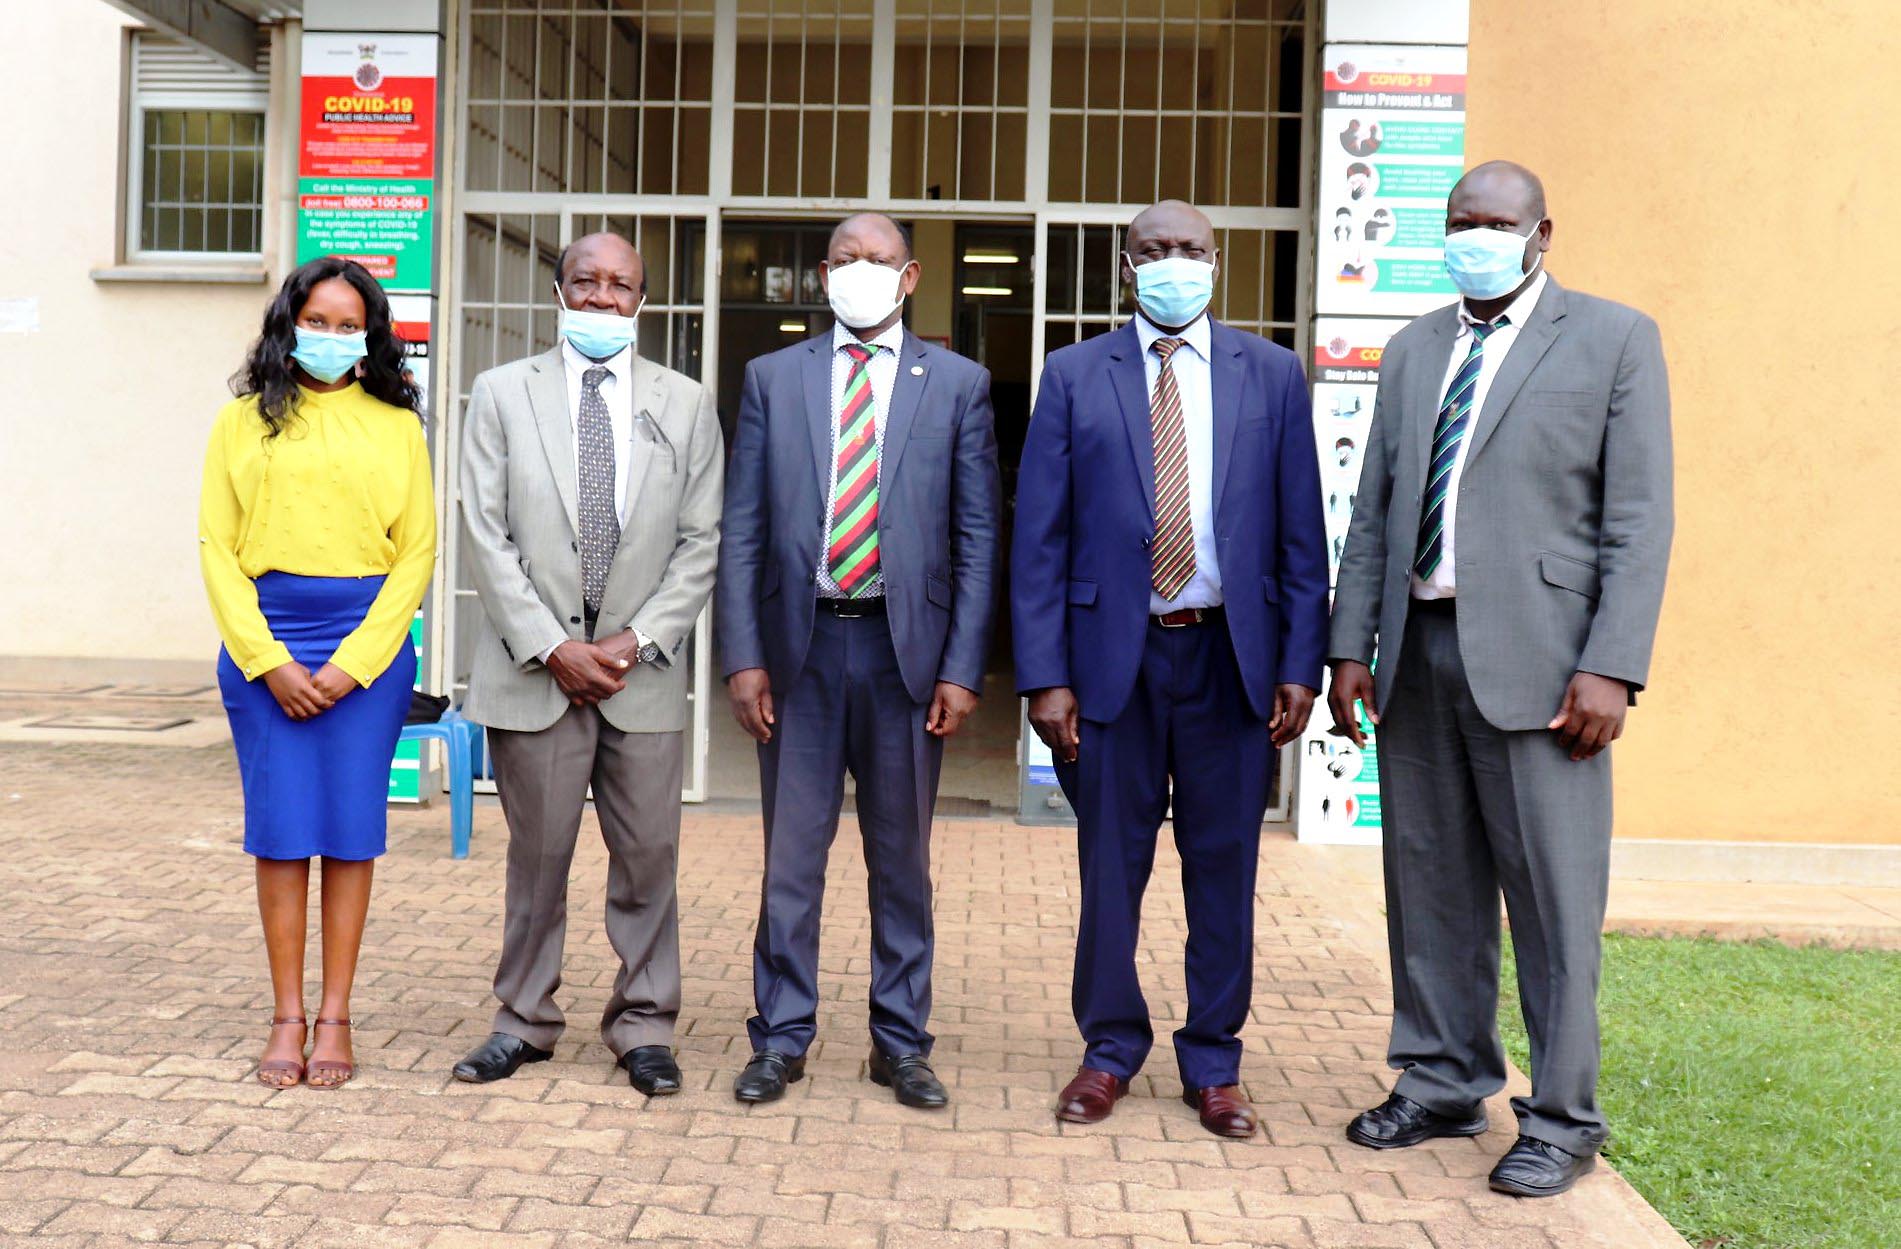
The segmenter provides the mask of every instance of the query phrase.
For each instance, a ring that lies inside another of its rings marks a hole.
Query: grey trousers
[[[601,1024],[602,1039],[618,1058],[635,1047],[671,1044],[681,1000],[676,876],[683,760],[683,733],[624,733],[607,722],[595,707],[571,707],[555,724],[539,732],[488,731],[496,779],[509,830],[503,947],[493,986],[499,1005],[491,1028],[551,1049],[566,1023],[554,997],[561,984],[569,875],[589,785],[609,858],[605,914],[608,937],[621,963]]]
[[[1496,1024],[1500,955],[1499,893],[1502,888],[1510,921],[1523,1014],[1531,1046],[1533,1094],[1512,1100],[1521,1133],[1582,1156],[1598,1152],[1609,1134],[1595,1099],[1600,1047],[1596,1005],[1607,889],[1612,797],[1609,754],[1574,763],[1551,731],[1504,732],[1483,719],[1469,689],[1452,612],[1415,606],[1407,626],[1403,664],[1382,719],[1378,740],[1394,1014],[1388,1062],[1403,1072],[1395,1091],[1437,1112],[1459,1115],[1503,1086],[1507,1068]]]

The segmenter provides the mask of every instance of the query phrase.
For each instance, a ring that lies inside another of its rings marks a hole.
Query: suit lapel
[[[565,367],[561,349],[557,348],[533,359],[528,385],[529,397],[558,495],[574,532],[579,533],[578,504],[573,422],[570,416]]]
[[[926,360],[929,349],[923,341],[907,330],[903,336],[903,344],[898,359],[880,458],[880,474],[885,484],[893,479],[916,418],[923,392],[930,379],[930,370]],[[917,376],[911,372],[914,368],[922,370]]]
[[[1213,483],[1210,514],[1218,523],[1226,482],[1232,463],[1234,445],[1241,413],[1246,409],[1246,374],[1241,346],[1234,331],[1210,318],[1210,372],[1213,445],[1211,462]]]
[[[1471,445],[1466,455],[1468,465],[1478,456],[1531,373],[1554,342],[1559,332],[1558,321],[1564,316],[1563,293],[1555,281],[1547,278],[1546,287],[1493,379],[1471,435]]]
[[[1153,429],[1142,350],[1135,326],[1132,320],[1114,333],[1110,353],[1112,363],[1109,373],[1119,403],[1152,522],[1155,515],[1155,478]]]
[[[1423,323],[1431,333],[1417,356],[1416,376],[1410,382],[1410,402],[1407,407],[1412,419],[1409,441],[1416,451],[1415,462],[1422,482],[1431,457],[1431,448],[1444,390],[1445,377],[1456,332],[1459,306],[1455,305],[1426,314]]]
[[[805,411],[812,443],[816,473],[816,492],[824,508],[831,478],[831,459],[833,450],[832,375],[833,358],[831,330],[807,342],[808,354],[802,369]]]
[[[629,523],[622,525],[621,541],[624,545],[644,478],[657,451],[659,435],[655,433],[665,409],[665,392],[662,374],[658,366],[636,355],[631,373],[632,403],[632,437],[629,445],[624,507]]]

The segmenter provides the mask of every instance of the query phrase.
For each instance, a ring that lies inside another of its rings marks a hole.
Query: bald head
[[[912,258],[909,234],[895,219],[881,212],[869,211],[850,215],[835,227],[828,244],[828,258],[831,264],[840,265],[860,259],[874,259],[894,267],[909,262]]]
[[[596,232],[574,240],[559,253],[556,266],[556,282],[566,306],[571,309],[607,312],[623,316],[634,316],[646,291],[646,278],[641,257],[628,239],[611,232]]]
[[[1126,250],[1140,264],[1145,249],[1154,243],[1165,242],[1179,245],[1190,242],[1197,244],[1206,254],[1193,257],[1197,259],[1211,259],[1214,251],[1214,232],[1211,222],[1204,213],[1185,201],[1171,199],[1161,201],[1140,212],[1128,227]]]
[[[1490,207],[1510,207],[1519,219],[1528,223],[1544,218],[1547,212],[1544,187],[1538,176],[1526,167],[1511,161],[1495,160],[1477,165],[1467,172],[1454,187],[1449,199],[1448,212],[1455,204],[1481,202]]]

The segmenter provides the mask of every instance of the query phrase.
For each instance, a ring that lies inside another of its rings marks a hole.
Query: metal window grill
[[[134,155],[127,173],[130,221],[128,251],[136,256],[168,255],[247,257],[261,254],[263,228],[266,74],[231,69],[181,42],[140,31],[134,36],[131,101]]]

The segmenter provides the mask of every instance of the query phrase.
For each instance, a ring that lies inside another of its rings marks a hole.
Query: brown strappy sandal
[[[305,1080],[308,1087],[326,1090],[338,1089],[354,1077],[354,1066],[352,1062],[341,1062],[333,1060],[313,1060],[308,1064]],[[315,1027],[331,1026],[352,1027],[351,1019],[319,1019],[315,1021]],[[335,1080],[319,1081],[313,1077],[335,1074]]]
[[[256,1073],[259,1082],[272,1089],[280,1090],[294,1087],[303,1081],[306,1071],[305,1063],[300,1059],[270,1059],[261,1061]],[[295,1025],[306,1028],[308,1024],[306,1017],[295,1017],[273,1018],[270,1025],[274,1031],[277,1027]],[[281,1082],[278,1076],[289,1077]],[[299,1052],[301,1057],[302,1044],[300,1041]]]

